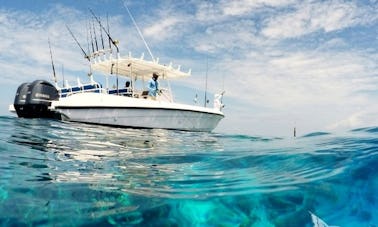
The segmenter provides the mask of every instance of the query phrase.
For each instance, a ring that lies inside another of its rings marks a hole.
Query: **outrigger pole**
[[[129,16],[131,19],[138,32],[139,35],[143,41],[145,45],[145,46],[149,53],[153,61],[155,62],[155,60],[151,51],[145,39],[144,38],[142,33],[137,25],[135,20],[128,8],[126,4],[126,2],[125,0],[123,4],[129,15]]]

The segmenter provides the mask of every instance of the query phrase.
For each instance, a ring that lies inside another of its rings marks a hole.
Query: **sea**
[[[216,133],[189,132],[155,129],[131,129],[74,123],[43,119],[23,119],[3,115],[0,119],[0,226],[240,226],[269,227],[273,226],[306,227],[314,226],[311,213],[319,218],[319,226],[359,226],[378,227],[378,127],[358,128],[340,133],[316,132],[295,137],[270,137]]]

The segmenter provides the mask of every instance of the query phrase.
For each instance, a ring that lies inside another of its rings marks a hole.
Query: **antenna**
[[[63,89],[65,87],[65,83],[64,72],[64,65],[62,65],[62,70],[63,84]]]
[[[155,60],[151,51],[141,32],[134,19],[126,4],[126,0],[125,0],[123,6],[124,4],[124,6],[128,13],[131,19],[139,34],[145,45],[145,46],[147,49],[153,61],[155,61]]]
[[[85,58],[90,62],[90,58],[89,57],[80,44],[76,38],[71,30],[66,23],[66,27],[69,32],[79,47],[83,53]]]
[[[56,75],[55,68],[53,60],[51,47],[50,40],[48,37],[48,41],[50,53],[52,67],[54,79],[55,84],[57,85],[57,79]]]
[[[208,58],[206,58],[206,72],[205,87],[205,100],[204,107],[206,107],[207,101],[207,89],[208,75]]]

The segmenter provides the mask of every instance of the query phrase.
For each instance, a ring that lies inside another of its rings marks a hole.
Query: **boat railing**
[[[147,99],[148,97],[148,90],[145,89],[141,90],[134,90],[134,93],[131,88],[113,89],[107,89],[103,88],[101,84],[97,83],[93,83],[95,84],[87,84],[76,86],[67,86],[63,88],[59,89],[59,93],[61,98],[62,98],[73,95],[73,94],[82,93],[102,93],[112,95],[117,95],[130,97]],[[171,93],[168,89],[164,88],[162,88],[159,92],[156,100],[160,101],[173,102],[173,98]]]
[[[108,94],[112,94],[117,95],[117,94],[123,96],[127,96],[132,97],[133,92],[132,91],[132,90],[128,88],[125,88],[121,89],[111,89],[107,91]]]
[[[158,100],[162,101],[173,102],[173,98],[171,93],[168,89],[162,88],[164,89],[160,89],[159,96],[158,95]]]
[[[102,88],[102,85],[97,83],[93,84],[86,84],[79,86],[72,87],[68,86],[60,89],[59,91],[60,97],[66,97],[74,94],[81,93],[89,92],[98,93],[105,93],[106,91],[106,89]]]
[[[164,88],[163,88],[161,89],[160,89],[156,98],[156,100],[161,101],[169,102],[173,102],[173,98],[171,94],[168,89]],[[139,91],[139,93],[136,93],[136,97],[147,99],[149,97],[148,94],[149,93],[148,90],[141,90],[143,91]]]
[[[137,89],[133,91],[131,88],[124,88],[122,89],[111,89],[106,92],[109,94],[115,95],[126,96],[136,98],[147,99],[149,98],[148,93],[149,93],[148,90],[144,89],[141,90]],[[173,102],[173,99],[171,94],[168,89],[162,88],[164,89],[160,89],[156,100],[169,102]]]

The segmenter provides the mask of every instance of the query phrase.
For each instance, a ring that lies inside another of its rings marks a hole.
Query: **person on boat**
[[[156,100],[156,97],[159,91],[159,84],[157,80],[158,80],[159,75],[157,73],[153,73],[153,75],[151,79],[149,80],[148,85],[148,96],[154,100]]]
[[[125,86],[125,92],[127,92],[123,95],[128,96],[132,96],[132,89],[131,82],[130,81],[126,81]]]
[[[128,89],[131,87],[131,82],[130,81],[126,81],[125,84],[125,88]]]

